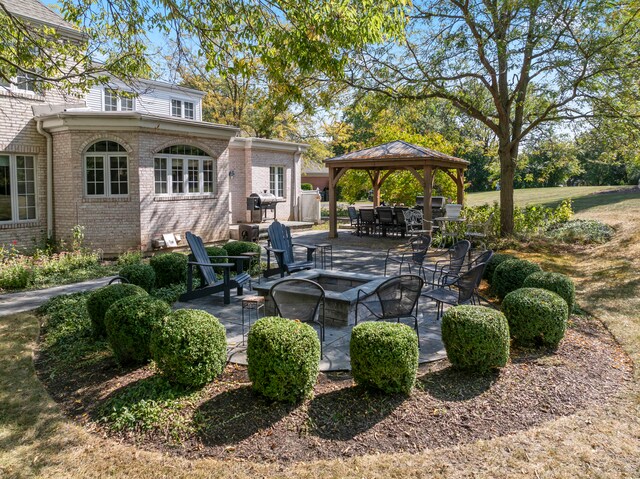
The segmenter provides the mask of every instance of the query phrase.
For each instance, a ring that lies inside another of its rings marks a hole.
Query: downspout
[[[47,232],[47,239],[51,239],[53,236],[53,181],[52,172],[53,168],[52,159],[52,135],[43,129],[42,124],[42,120],[37,119],[36,124],[38,133],[46,138],[47,174],[46,201]]]

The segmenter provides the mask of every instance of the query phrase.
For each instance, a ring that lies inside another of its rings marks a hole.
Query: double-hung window
[[[185,145],[174,145],[157,153],[154,158],[155,195],[210,194],[215,193],[215,165],[213,159],[208,156],[206,152],[196,147]]]
[[[195,119],[195,110],[194,103],[192,102],[174,99],[171,99],[171,116],[180,118],[191,119]]]
[[[134,104],[133,97],[128,96],[124,96],[116,90],[106,88],[104,91],[104,111],[134,111]]]
[[[35,158],[29,155],[9,154],[0,153],[0,223],[9,223],[32,220],[36,220]]]
[[[84,157],[85,165],[85,192],[88,197],[124,196],[128,195],[128,157],[126,154],[126,149],[121,145],[112,141],[99,141],[90,146],[86,152]]]
[[[283,198],[285,189],[284,182],[284,166],[271,166],[270,169],[270,193],[276,196],[276,197]]]
[[[38,85],[36,76],[27,72],[18,71],[15,77],[8,81],[4,79],[0,80],[0,85],[6,90],[22,94],[31,94],[38,93]]]

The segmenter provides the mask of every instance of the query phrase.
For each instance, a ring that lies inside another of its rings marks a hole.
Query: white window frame
[[[11,81],[7,83],[5,82],[0,83],[0,87],[4,88],[7,91],[19,94],[36,96],[42,94],[38,89],[38,78],[34,75],[30,73],[26,72],[21,72],[15,77],[11,78]],[[28,79],[25,81],[28,85],[30,82],[33,86],[33,89],[25,89],[19,87],[21,77]]]
[[[38,220],[38,212],[37,169],[36,156],[31,154],[21,154],[0,152],[0,156],[9,156],[10,196],[11,220],[0,220],[0,224],[14,224],[34,222]],[[34,203],[34,218],[20,219],[20,204],[19,197],[22,195],[19,193],[17,157],[26,157],[31,158],[33,165],[33,182],[34,190],[32,194]]]
[[[286,198],[286,167],[282,165],[274,165],[269,167],[269,192],[279,198]],[[282,174],[281,175],[281,179],[278,178],[278,173]],[[278,194],[280,191],[281,189],[282,195]]]
[[[215,196],[217,193],[217,183],[216,178],[217,172],[215,160],[208,156],[201,156],[157,153],[154,157],[154,196],[175,196],[206,195]],[[173,192],[173,165],[176,160],[182,160],[182,173],[183,177],[181,182],[182,188],[182,192]],[[190,184],[189,177],[189,163],[197,161],[198,175],[198,191],[189,191]],[[166,159],[166,163],[166,178],[160,181],[156,180],[156,160]],[[205,191],[205,175],[204,164],[205,160],[211,162],[212,169],[211,170],[211,191]],[[166,187],[166,193],[160,193],[156,192],[156,183],[163,183]]]
[[[106,87],[102,89],[102,110],[106,112],[119,111],[135,111],[135,99],[132,97],[125,97],[120,95],[120,90]],[[107,98],[107,95],[115,96],[116,102],[116,110],[107,110],[107,106],[106,102]],[[131,102],[131,108],[125,108],[124,105],[127,101]]]
[[[196,119],[196,103],[192,101],[182,100],[183,99],[172,98],[170,101],[170,115],[175,118],[180,118],[194,120]],[[190,113],[188,117],[186,113],[187,109],[187,105],[190,105]],[[176,107],[176,111],[180,114],[174,114],[174,104]]]
[[[84,196],[87,198],[125,198],[129,197],[131,184],[130,179],[130,163],[127,151],[109,152],[92,152],[86,151],[83,155],[83,178]],[[89,193],[88,182],[88,173],[87,162],[88,158],[102,158],[104,167],[103,183],[104,193],[101,194]],[[112,193],[111,166],[111,158],[125,158],[126,166],[127,179],[126,183],[127,187],[127,194],[118,194]],[[112,140],[98,140],[101,141],[110,141],[118,143]],[[87,150],[96,143],[90,144]]]

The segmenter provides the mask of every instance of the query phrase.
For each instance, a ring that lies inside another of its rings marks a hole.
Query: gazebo
[[[439,169],[445,172],[457,184],[457,203],[462,204],[464,200],[464,170],[468,168],[469,162],[431,149],[411,144],[400,140],[391,142],[324,160],[329,172],[329,195],[330,223],[329,238],[337,238],[337,212],[336,187],[341,177],[350,169],[366,170],[372,182],[374,208],[380,205],[380,188],[386,179],[394,172],[400,170],[408,170],[419,182],[423,186],[424,196],[424,215],[425,229],[431,229],[431,202],[433,183],[435,172]]]

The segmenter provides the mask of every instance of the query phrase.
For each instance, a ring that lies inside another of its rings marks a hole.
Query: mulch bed
[[[452,369],[446,360],[421,366],[416,389],[410,397],[374,394],[356,387],[348,373],[320,374],[313,399],[296,406],[270,402],[252,393],[245,367],[229,365],[222,376],[207,387],[199,402],[180,413],[189,421],[197,417],[195,431],[177,438],[168,431],[157,430],[114,433],[94,419],[96,408],[110,395],[152,375],[151,367],[120,371],[110,359],[81,370],[50,377],[47,362],[41,355],[36,364],[40,378],[67,414],[97,433],[147,449],[160,450],[189,457],[240,458],[257,461],[288,462],[346,457],[375,453],[409,452],[491,438],[523,430],[594,405],[599,405],[631,380],[631,363],[608,332],[599,322],[575,317],[558,351],[552,352],[512,351],[511,362],[499,372],[486,376],[469,375]]]

